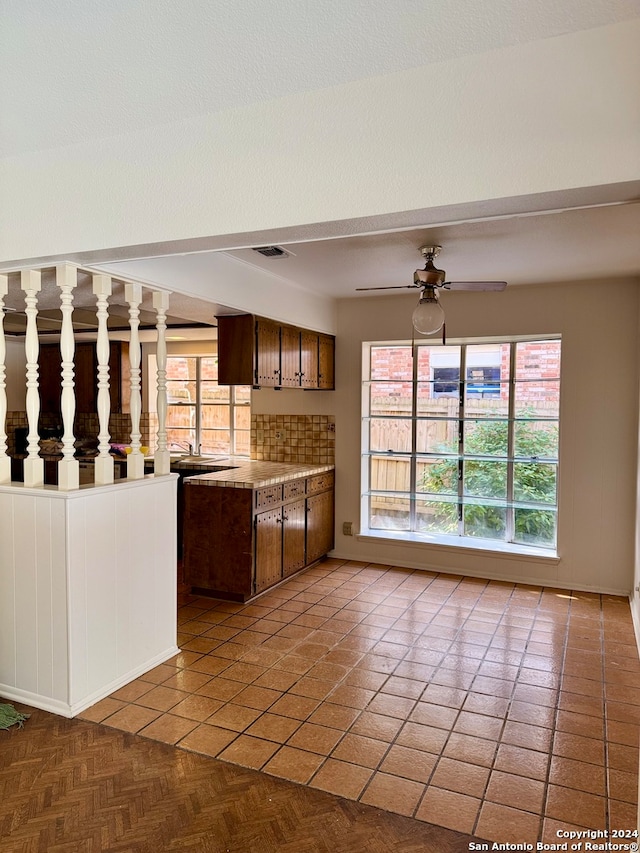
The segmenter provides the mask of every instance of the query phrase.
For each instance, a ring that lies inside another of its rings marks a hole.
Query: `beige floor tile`
[[[397,744],[425,751],[434,754],[440,754],[447,740],[449,732],[448,730],[436,728],[411,722],[407,722],[403,726],[399,734],[396,739]]]
[[[495,764],[495,769],[509,773],[541,781],[546,781],[549,764],[549,755],[545,752],[540,752],[507,744],[501,744],[498,749]]]
[[[609,830],[628,829],[626,828],[635,829],[637,821],[637,807],[636,803],[623,802],[613,799],[609,801]]]
[[[462,832],[470,834],[474,831],[474,827],[482,800],[465,795],[439,789],[431,785],[427,790],[415,814],[416,819]]]
[[[454,725],[454,731],[479,737],[497,740],[501,734],[503,723],[502,719],[463,711],[461,711]]]
[[[145,707],[161,711],[167,711],[175,705],[187,698],[189,693],[160,685],[154,688],[137,699],[135,704]]]
[[[481,766],[445,757],[440,757],[430,783],[440,789],[463,793],[476,798],[482,798],[489,776],[489,770]]]
[[[556,785],[560,785],[571,788],[602,796],[606,794],[605,770],[602,766],[557,756],[552,756],[549,777],[549,783]]]
[[[309,783],[311,787],[320,789],[336,795],[356,800],[359,796],[374,772],[370,769],[329,758],[312,778]]]
[[[610,790],[610,826],[635,825],[640,711],[640,664],[627,604],[614,597],[547,589],[329,559],[247,605],[185,596],[180,611],[183,651],[88,710],[82,716],[170,743],[374,806],[503,843],[536,842],[539,833],[551,843],[558,827],[604,828],[606,780]]]
[[[493,770],[490,776],[485,795],[485,799],[491,802],[511,807],[518,810],[534,812],[540,814],[544,802],[545,788],[544,782],[537,780],[497,770]]]
[[[179,741],[179,746],[193,751],[199,753],[215,757],[223,750],[237,737],[237,733],[211,725],[205,724],[201,724],[189,733]]]
[[[303,723],[295,732],[289,740],[288,745],[305,750],[325,755],[329,755],[343,736],[343,732],[329,727],[316,725],[309,723]]]
[[[604,764],[605,755],[604,744],[603,740],[588,738],[568,732],[559,731],[555,733],[552,750],[554,755],[600,765]]]
[[[104,724],[114,728],[132,733],[136,733],[160,715],[159,711],[134,705],[127,705],[102,721]]]
[[[221,760],[258,770],[275,754],[279,747],[278,743],[244,735],[240,735],[225,749],[218,756]]]
[[[377,768],[389,748],[389,744],[372,738],[354,734],[346,734],[331,753],[331,758],[374,769]]]
[[[437,756],[426,752],[397,745],[391,746],[379,768],[380,771],[399,777],[426,784],[430,778],[437,762]]]
[[[632,804],[636,804],[638,797],[638,775],[636,771],[632,773],[610,768],[608,772],[609,782],[609,794],[611,798],[619,801],[623,801]]]
[[[424,792],[424,784],[384,773],[376,772],[360,798],[360,802],[399,814],[409,816],[413,814]]]
[[[442,754],[446,757],[486,767],[491,767],[496,753],[497,745],[495,741],[463,734],[452,732],[447,741]]]
[[[332,703],[327,701],[321,704],[309,717],[309,722],[338,729],[342,731],[347,731],[354,723],[361,713],[358,709]],[[307,702],[314,700],[304,700]]]
[[[306,784],[325,760],[324,756],[283,745],[279,750],[267,763],[263,768],[263,771],[300,784]]]
[[[111,697],[107,697],[79,714],[78,718],[99,723],[106,719],[117,711],[127,707],[127,703]]]
[[[178,704],[171,708],[171,713],[175,715],[202,722],[209,717],[223,706],[223,702],[219,700],[209,698],[205,696],[195,694],[189,696]]]
[[[548,786],[547,800],[544,813],[546,817],[595,829],[605,829],[606,815],[606,799],[593,794],[551,784]]]
[[[301,721],[288,717],[278,715],[267,712],[263,714],[250,726],[246,730],[246,734],[255,737],[274,741],[280,743],[285,743],[293,733],[301,725]]]
[[[137,733],[143,736],[170,744],[175,744],[199,725],[197,721],[169,714],[163,714]]]
[[[233,700],[235,704],[241,705],[258,710],[265,710],[269,708],[282,696],[281,692],[253,684],[245,688],[235,695]]]
[[[623,771],[638,775],[638,769],[639,759],[638,750],[633,747],[622,744],[612,743],[608,743],[608,759],[609,767],[614,769]]]
[[[211,724],[238,732],[242,732],[260,716],[260,711],[231,703],[228,703],[212,715],[207,721]]]
[[[476,836],[501,843],[522,844],[531,844],[535,846],[538,841],[541,823],[540,816],[534,814],[491,802],[485,802],[482,807],[475,831]]]

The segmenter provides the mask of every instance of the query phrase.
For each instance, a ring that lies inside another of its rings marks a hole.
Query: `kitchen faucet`
[[[186,450],[189,456],[194,455],[193,444],[188,442],[184,444],[177,442],[170,442],[170,448],[173,447],[183,450]]]

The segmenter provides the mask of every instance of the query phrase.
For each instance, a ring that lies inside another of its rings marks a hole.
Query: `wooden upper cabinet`
[[[281,381],[280,383],[282,387],[300,387],[300,337],[301,333],[299,329],[283,324],[280,328],[280,347]]]
[[[300,341],[300,385],[304,388],[318,388],[319,352],[318,342],[319,338],[318,334],[311,332],[301,330],[299,335]]]
[[[256,366],[254,359],[256,334],[255,319],[252,315],[217,316],[218,328],[218,382],[223,385],[252,385],[257,384],[257,378],[255,374]]]
[[[318,336],[318,388],[326,390],[333,390],[335,387],[335,339],[331,336],[322,334]]]
[[[334,386],[334,338],[329,335],[320,334],[296,327],[249,315],[227,315],[218,317],[218,382],[225,385],[246,385],[331,390]]]
[[[280,329],[279,325],[269,320],[259,319],[256,322],[255,344],[256,362],[255,381],[250,383],[270,387],[277,387],[281,385],[280,342]],[[219,366],[222,357],[219,352]]]

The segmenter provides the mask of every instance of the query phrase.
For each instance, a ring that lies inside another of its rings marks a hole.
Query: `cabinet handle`
[[[284,521],[288,520],[288,516],[284,515],[283,514],[282,519],[283,523]]]

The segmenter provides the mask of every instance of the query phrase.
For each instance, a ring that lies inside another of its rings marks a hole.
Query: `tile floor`
[[[640,706],[640,666],[627,599],[489,581],[332,559],[324,562],[245,605],[182,594],[179,610],[180,654],[85,711],[82,717],[404,815],[499,842],[557,842],[557,829],[632,829],[636,827]]]

